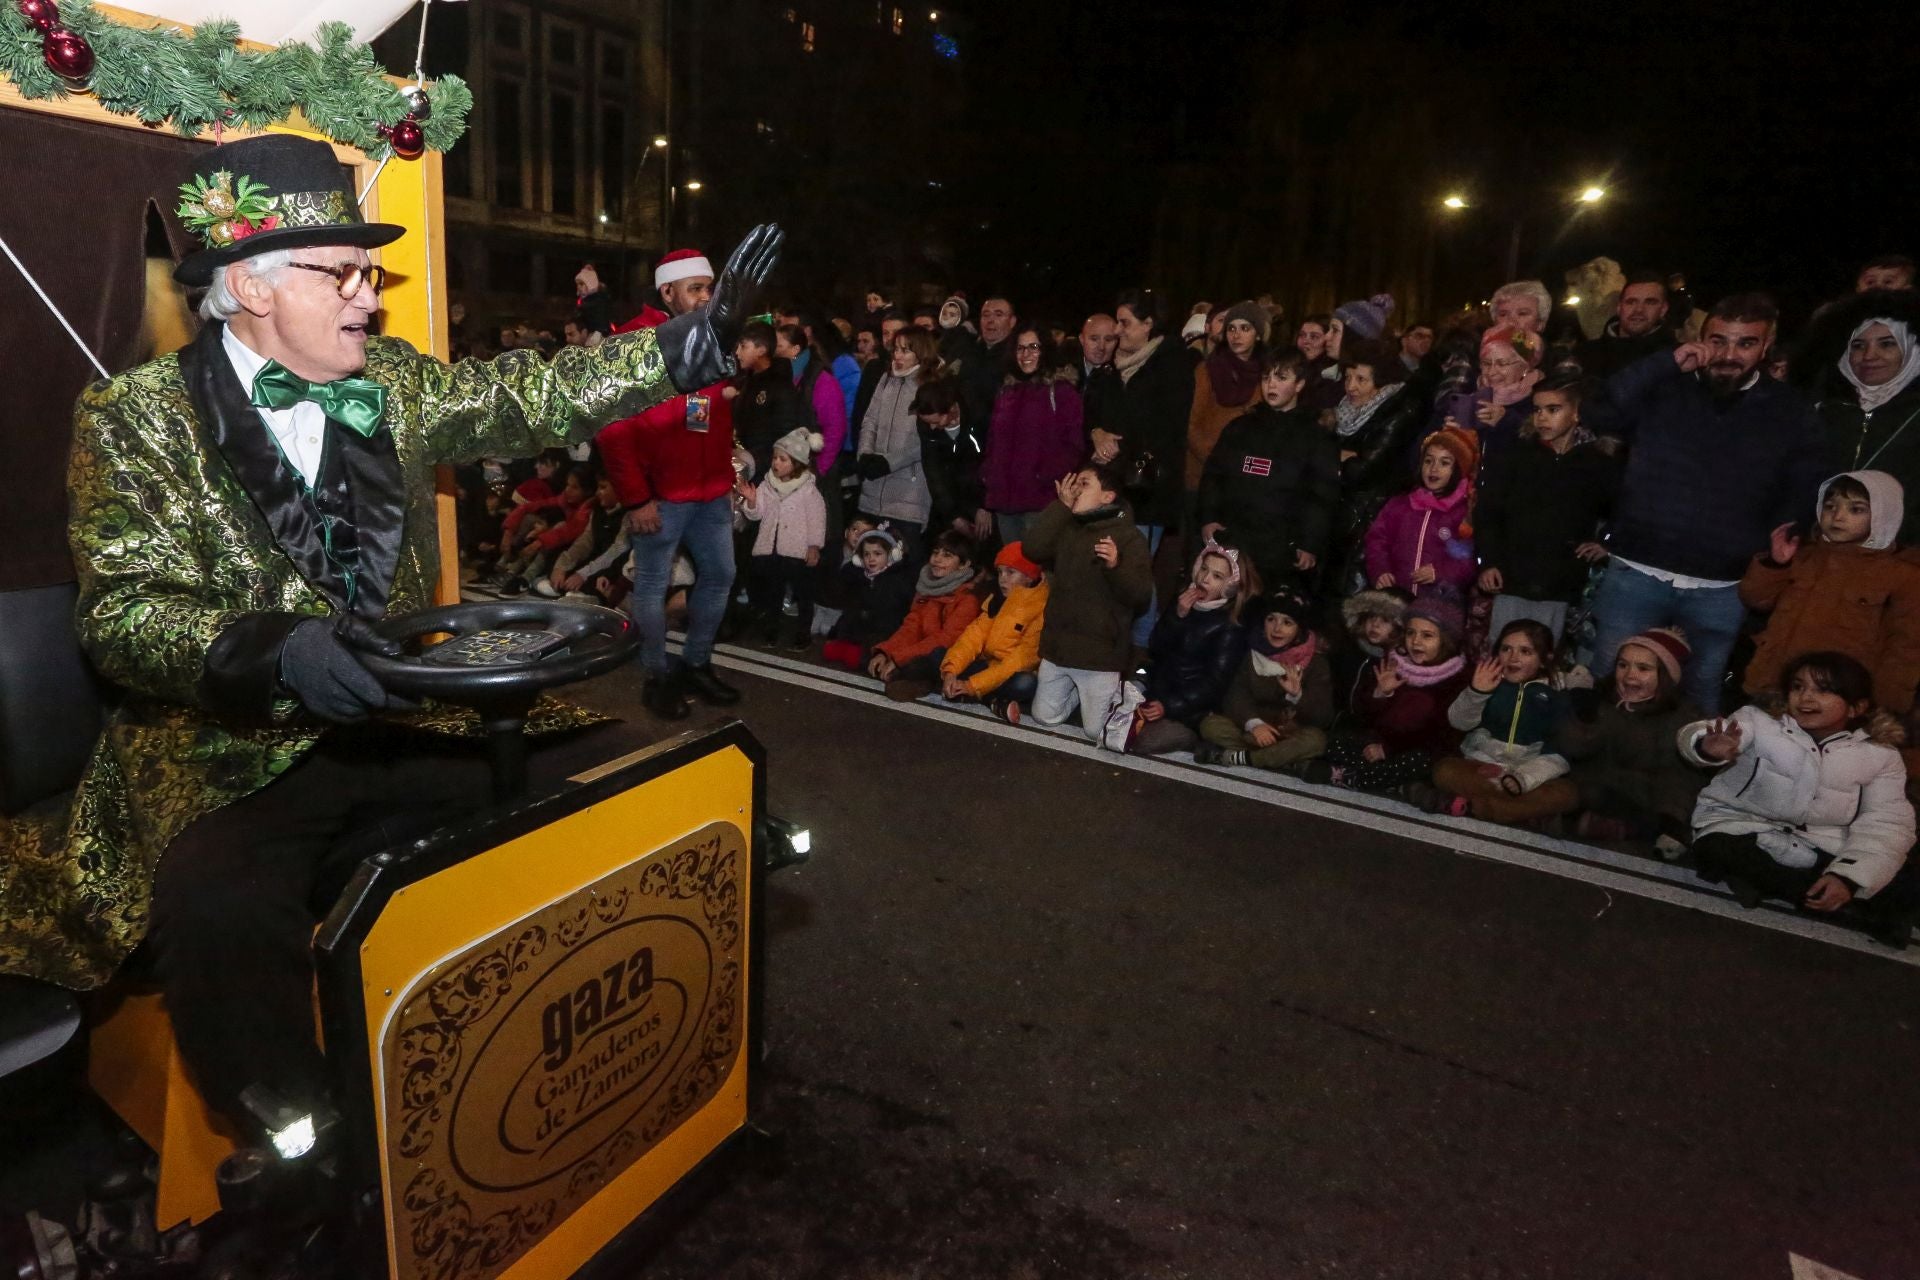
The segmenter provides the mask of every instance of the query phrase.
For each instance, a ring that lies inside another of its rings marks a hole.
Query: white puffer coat
[[[1816,743],[1791,717],[1775,718],[1750,705],[1728,717],[1741,728],[1739,756],[1723,766],[1698,754],[1697,745],[1714,721],[1694,721],[1678,731],[1678,749],[1692,762],[1721,770],[1700,794],[1691,821],[1696,834],[1778,834],[1762,843],[1773,858],[1787,865],[1813,866],[1813,848],[1834,856],[1827,870],[1859,886],[1859,897],[1869,897],[1886,885],[1904,864],[1915,839],[1915,814],[1905,794],[1906,774],[1899,752],[1861,730],[1844,731]]]

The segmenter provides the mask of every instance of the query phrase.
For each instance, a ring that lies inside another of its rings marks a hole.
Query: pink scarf
[[[1397,650],[1391,656],[1396,670],[1408,684],[1417,687],[1428,687],[1442,683],[1460,673],[1464,668],[1465,660],[1463,655],[1458,654],[1440,663],[1425,666],[1417,664],[1407,655]]]
[[[1457,479],[1453,488],[1448,493],[1438,494],[1422,486],[1413,490],[1410,495],[1411,506],[1418,511],[1451,512],[1460,508],[1465,502],[1471,490],[1470,480],[1463,477]]]

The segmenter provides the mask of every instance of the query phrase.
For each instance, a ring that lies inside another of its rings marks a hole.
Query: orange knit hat
[[[1431,433],[1422,440],[1421,451],[1423,455],[1428,448],[1437,447],[1443,449],[1453,457],[1460,483],[1467,490],[1466,499],[1458,532],[1463,538],[1472,536],[1471,514],[1476,496],[1475,485],[1480,458],[1480,450],[1477,437],[1473,432],[1457,427],[1448,427]]]

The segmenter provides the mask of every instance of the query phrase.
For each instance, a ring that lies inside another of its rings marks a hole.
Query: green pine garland
[[[60,4],[62,24],[84,37],[95,52],[95,66],[86,87],[107,110],[153,125],[168,124],[187,137],[212,127],[257,129],[284,122],[297,107],[316,130],[379,159],[391,150],[377,126],[397,124],[408,113],[405,98],[386,78],[367,44],[354,42],[351,27],[337,21],[319,26],[316,46],[292,41],[265,52],[240,49],[237,23],[209,20],[185,35],[170,27],[146,29],[123,25],[95,11],[88,0]],[[0,74],[29,99],[61,98],[73,91],[43,60],[43,34],[29,23],[11,0],[0,0]],[[460,78],[446,75],[424,87],[432,110],[422,126],[426,146],[438,152],[451,148],[464,132],[473,94]]]

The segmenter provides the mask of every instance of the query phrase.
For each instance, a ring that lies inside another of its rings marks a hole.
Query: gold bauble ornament
[[[217,218],[226,219],[232,217],[237,209],[235,197],[225,190],[213,189],[206,193],[202,202],[208,213]]]
[[[235,230],[233,224],[229,221],[223,221],[215,224],[210,230],[209,237],[215,245],[223,247],[230,245],[235,240]]]

